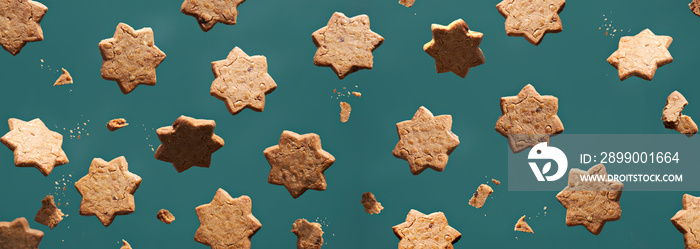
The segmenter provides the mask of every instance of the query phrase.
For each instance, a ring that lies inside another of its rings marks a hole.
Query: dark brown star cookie
[[[483,54],[479,46],[483,37],[482,33],[470,30],[466,23],[462,19],[458,19],[446,26],[434,24],[431,27],[433,38],[430,42],[426,43],[423,48],[425,52],[435,59],[436,69],[438,73],[452,72],[461,77],[465,78],[471,67],[475,67],[484,63],[485,59]]]

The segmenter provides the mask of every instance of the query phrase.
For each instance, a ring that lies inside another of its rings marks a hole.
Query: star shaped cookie
[[[451,132],[452,123],[452,119],[451,115],[441,115],[436,117],[426,108],[421,106],[411,120],[403,121],[396,124],[399,140],[392,153],[396,157],[408,161],[412,175],[418,175],[428,168],[441,172],[444,170],[450,155],[459,144],[459,137]]]
[[[275,90],[277,85],[267,71],[267,61],[265,56],[249,56],[243,51],[239,47],[235,47],[228,55],[226,59],[212,62],[211,64],[215,79],[212,83],[210,91],[211,95],[225,102],[227,108],[233,116],[247,107],[255,111],[262,112],[265,106],[265,95],[270,93]]]
[[[35,167],[45,176],[49,175],[55,167],[68,163],[69,161],[65,153],[61,147],[63,140],[62,135],[56,132],[49,130],[39,118],[26,122],[12,117],[8,121],[10,130],[0,140],[4,144],[14,153],[14,162],[17,167]]]
[[[576,168],[571,169],[569,173],[568,186],[555,196],[563,206],[567,209],[566,218],[566,225],[571,226],[582,225],[590,232],[596,235],[600,234],[606,222],[615,221],[621,218],[621,210],[619,202],[624,184],[618,181],[585,181],[580,178],[585,175],[591,176],[598,175],[607,178],[607,172],[603,164],[599,164],[590,168],[587,172]]]
[[[99,48],[103,59],[103,63],[101,69],[101,75],[103,79],[116,81],[118,84],[122,93],[127,94],[133,91],[140,84],[152,86],[156,84],[156,69],[166,56],[160,49],[154,45],[154,36],[151,28],[144,28],[136,30],[124,23],[119,23],[115,32],[113,38],[105,39],[99,43]]]
[[[501,135],[508,138],[508,142],[513,153],[517,153],[523,150],[534,146],[542,142],[549,142],[549,138],[564,131],[563,124],[557,115],[558,107],[558,100],[556,97],[547,95],[543,96],[538,93],[532,85],[528,84],[521,90],[517,96],[502,97],[500,103],[502,114],[497,121],[495,128]]]
[[[271,167],[268,179],[269,183],[277,185],[284,185],[293,198],[297,198],[303,194],[306,190],[310,189],[322,191],[326,189],[326,182],[324,172],[327,169],[334,163],[335,159],[332,155],[322,149],[321,142],[319,135],[312,133],[302,135],[289,131],[283,131],[278,144],[265,149],[264,154]]]
[[[17,55],[26,44],[28,42],[43,41],[43,32],[39,24],[47,11],[47,7],[38,2],[30,0],[0,0],[0,29],[0,45],[7,51],[13,55]]]
[[[108,162],[100,158],[94,158],[89,168],[89,173],[75,183],[76,188],[82,197],[79,213],[84,216],[96,216],[106,228],[114,221],[116,215],[126,215],[135,212],[135,204],[133,195],[140,185],[142,180],[139,176],[128,171],[128,165],[124,156],[120,156]]]
[[[246,0],[185,0],[181,6],[181,13],[194,17],[197,21],[201,29],[206,32],[212,29],[217,22],[228,25],[232,25],[236,24],[238,12],[237,7]]]
[[[312,34],[313,41],[317,48],[314,58],[314,64],[318,66],[329,67],[338,75],[339,79],[343,79],[349,74],[357,71],[361,69],[371,69],[373,65],[373,57],[372,52],[383,43],[384,38],[370,29],[370,23],[368,15],[360,15],[350,18],[339,12],[335,12],[330,19],[326,26],[316,31]]]
[[[196,207],[196,213],[199,219],[200,225],[196,232],[194,239],[198,242],[211,247],[213,249],[226,248],[251,249],[251,239],[261,227],[261,223],[252,215],[252,201],[248,196],[244,195],[237,198],[233,198],[224,190],[219,188],[211,202]]]
[[[658,67],[671,63],[673,59],[668,49],[673,41],[672,37],[668,36],[657,36],[650,29],[646,29],[634,36],[625,36],[620,38],[619,47],[606,61],[618,69],[618,74],[621,81],[626,79],[632,76],[636,76],[646,80],[652,80]]]
[[[155,158],[159,160],[172,163],[178,173],[180,173],[194,166],[209,168],[211,161],[212,152],[213,153],[224,146],[224,140],[213,133],[217,123],[213,120],[197,119],[185,116],[181,116],[170,126],[162,127],[156,130],[159,139],[162,143],[157,149],[155,153]]]
[[[700,198],[692,196],[684,193],[682,201],[682,210],[678,211],[671,219],[671,221],[678,231],[682,233],[684,237],[685,247],[687,249],[700,249]]]
[[[482,33],[469,30],[468,26],[462,19],[458,19],[446,26],[436,24],[432,24],[431,28],[434,38],[423,46],[424,51],[435,59],[436,69],[438,73],[442,73],[450,71],[463,78],[465,78],[470,68],[483,64],[485,60],[484,56],[479,46],[483,37]]]
[[[536,46],[540,44],[543,38],[546,33],[557,33],[563,30],[562,23],[559,14],[563,9],[565,5],[565,0],[502,0],[496,7],[503,17],[506,18],[505,25],[505,29],[508,36],[523,36],[527,41]]]
[[[6,222],[4,221],[0,222],[0,245],[2,248],[15,249],[37,249],[44,235],[42,231],[30,228],[28,222],[23,216],[10,222]]]
[[[441,248],[452,249],[454,244],[461,238],[461,233],[448,225],[448,222],[443,212],[436,212],[426,215],[416,210],[411,209],[408,214],[405,222],[392,227],[395,234],[400,240],[398,247],[399,249],[422,248]]]

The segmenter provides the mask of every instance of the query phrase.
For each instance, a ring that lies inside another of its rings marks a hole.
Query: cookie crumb
[[[128,242],[124,240],[122,240],[123,244],[123,246],[119,249],[132,249],[132,248]]]
[[[366,213],[371,214],[379,214],[384,208],[381,204],[381,203],[377,201],[374,195],[370,192],[365,192],[362,196],[361,202],[364,207]]]
[[[157,214],[157,219],[166,224],[171,224],[175,219],[174,215],[172,215],[169,211],[165,209],[161,209]]]
[[[514,231],[518,231],[528,233],[534,233],[534,232],[530,226],[529,226],[525,220],[524,220],[526,216],[524,214],[517,222],[515,226]]]
[[[112,132],[127,126],[129,125],[124,118],[119,118],[117,119],[113,119],[108,122],[107,125],[108,130]]]
[[[357,97],[361,97],[361,93],[359,92],[353,91],[352,94]]]
[[[346,123],[349,119],[350,114],[351,112],[351,108],[350,104],[341,101],[340,104],[341,111],[340,112],[340,118],[341,122]]]
[[[484,204],[487,198],[493,193],[493,189],[489,186],[485,184],[481,184],[477,189],[470,200],[469,201],[469,205],[473,206],[477,208],[481,208]]]
[[[491,179],[492,182],[496,185],[500,185],[501,182],[499,180],[495,179]]]
[[[408,8],[412,7],[412,6],[415,2],[415,0],[399,0],[399,4],[406,6],[404,7],[410,7]]]
[[[68,71],[63,68],[62,69],[62,73],[59,77],[55,82],[53,86],[56,86],[69,84],[73,84],[73,80],[71,75],[70,75]]]

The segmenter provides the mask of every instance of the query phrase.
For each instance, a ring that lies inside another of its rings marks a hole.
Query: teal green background
[[[0,221],[27,216],[31,227],[46,232],[41,248],[119,248],[124,238],[135,248],[207,248],[192,239],[199,224],[194,207],[210,202],[219,187],[234,196],[247,195],[253,199],[253,214],[262,222],[262,228],[252,239],[253,248],[295,248],[296,237],[289,231],[297,218],[323,221],[325,248],[396,248],[398,241],[390,227],[402,222],[411,208],[426,213],[441,211],[463,236],[455,248],[683,248],[683,237],[668,220],[681,208],[682,192],[625,192],[621,197],[622,219],[606,224],[601,235],[592,235],[582,227],[565,226],[565,209],[556,201],[555,192],[507,192],[507,142],[493,127],[500,114],[499,97],[514,95],[529,82],[541,93],[559,97],[559,116],[569,134],[601,134],[670,133],[659,119],[667,96],[674,90],[682,92],[690,103],[683,113],[700,119],[700,97],[697,77],[700,19],[688,10],[688,0],[569,1],[561,14],[564,32],[546,35],[539,47],[529,44],[524,38],[505,36],[504,19],[494,7],[499,1],[418,0],[411,9],[398,4],[397,0],[305,1],[249,0],[239,6],[238,25],[217,24],[210,32],[202,33],[194,18],[179,12],[181,1],[85,1],[42,1],[49,9],[41,23],[46,40],[27,44],[18,56],[0,52],[0,120],[41,118],[50,128],[65,135],[63,148],[71,161],[44,178],[36,169],[14,167],[12,151],[0,148]],[[283,187],[266,183],[269,166],[261,151],[276,144],[283,130],[320,134],[324,149],[336,156],[337,162],[326,171],[327,191],[309,191],[294,200]],[[374,70],[361,70],[340,81],[330,69],[313,65],[314,46],[310,34],[325,25],[335,10],[350,16],[369,14],[372,29],[387,39],[374,53]],[[168,55],[157,69],[157,86],[141,86],[124,96],[113,81],[101,80],[98,42],[112,36],[119,21],[137,28],[152,27],[156,45]],[[72,184],[87,173],[92,158],[109,160],[124,155],[131,171],[144,179],[135,195],[136,213],[117,217],[108,229],[95,218],[78,215],[80,196]],[[398,139],[394,123],[409,119],[422,104],[436,115],[451,114],[461,143],[452,154],[444,173],[427,170],[419,176],[411,175],[407,163],[390,155]],[[223,59],[237,45],[250,55],[265,55],[278,89],[267,96],[265,112],[246,110],[231,117],[222,102],[208,94],[213,77],[209,62]],[[154,129],[170,125],[180,114],[217,121],[216,133],[227,142],[213,157],[211,168],[193,168],[178,174],[169,163],[156,160],[151,149],[160,145]],[[461,17],[474,30],[485,33],[481,46],[487,62],[471,70],[465,80],[451,73],[436,74],[433,59],[422,51],[423,44],[431,40],[430,24],[447,24]],[[635,77],[619,82],[616,70],[604,60],[617,49],[619,36],[637,34],[645,28],[675,38],[669,50],[675,62],[660,68],[651,83]],[[68,217],[53,230],[32,221],[42,198],[54,193]],[[475,188],[493,178],[503,180],[481,210],[466,205]],[[361,193],[372,191],[385,208],[379,215],[366,215],[360,203]],[[517,218],[526,214],[536,234],[526,234],[512,231]],[[74,85],[52,87],[61,67],[66,68],[76,80]],[[105,127],[107,120],[124,116],[131,125],[112,134]],[[338,113],[341,99],[353,105],[349,123],[340,123]],[[169,209],[177,219],[167,226],[154,217],[160,208]],[[333,90],[345,88],[362,92],[362,98],[333,95]],[[615,37],[605,35],[606,23],[618,29]],[[81,128],[81,139],[71,138],[68,130]],[[55,191],[56,181],[67,182],[66,190]],[[9,129],[3,123],[0,134]]]

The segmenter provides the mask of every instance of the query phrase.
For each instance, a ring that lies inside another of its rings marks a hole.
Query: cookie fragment
[[[371,214],[379,214],[384,208],[381,204],[381,203],[377,201],[374,195],[370,192],[365,192],[362,196],[361,202],[364,207],[366,213]]]
[[[351,111],[351,105],[345,102],[341,101],[340,104],[341,111],[340,112],[340,118],[341,122],[346,123],[349,119],[349,118]]]
[[[126,240],[122,240],[123,242],[123,246],[119,249],[132,249],[132,248],[128,242]]]
[[[103,60],[101,71],[102,79],[116,81],[123,94],[127,94],[131,92],[139,85],[147,85],[154,86],[156,83],[156,69],[166,56],[158,47],[154,45],[154,35],[152,29],[148,27],[136,30],[124,23],[119,23],[114,34],[113,38],[105,39],[99,42],[99,47]]]
[[[161,209],[157,214],[157,219],[166,224],[171,224],[175,219],[174,215],[171,214],[170,211],[169,211],[165,209]]]
[[[30,228],[26,218],[20,217],[10,222],[6,222],[4,221],[0,222],[0,240],[2,248],[15,249],[37,249],[44,235],[42,231]]]
[[[384,38],[370,29],[370,23],[368,15],[360,15],[350,18],[339,12],[335,12],[330,19],[326,26],[316,31],[312,34],[313,41],[317,48],[314,58],[314,65],[325,67],[330,67],[337,75],[341,79],[345,78],[348,74],[355,72],[361,69],[371,69],[373,65],[373,57],[372,52],[383,43]]]
[[[408,8],[412,7],[412,6],[415,2],[415,0],[399,0],[399,4],[406,6],[404,7],[410,7]]]
[[[113,119],[108,122],[106,126],[107,126],[108,130],[112,132],[127,126],[130,124],[123,118],[119,118],[117,119]]]
[[[667,98],[666,104],[662,112],[662,119],[664,126],[668,129],[674,129],[682,134],[684,134],[690,137],[698,132],[698,128],[694,121],[693,121],[691,117],[682,114],[683,109],[689,103],[682,94],[677,91],[673,91]]]
[[[271,167],[268,179],[269,183],[277,185],[284,185],[292,197],[296,199],[309,189],[324,191],[327,186],[324,173],[335,161],[335,158],[329,153],[322,149],[321,142],[319,135],[312,133],[302,135],[286,130],[281,135],[278,144],[265,149],[264,154]]]
[[[501,182],[500,181],[495,179],[491,179],[492,182],[496,185],[500,185]]]
[[[309,222],[305,219],[298,219],[294,222],[292,231],[297,237],[297,249],[320,249],[324,242],[322,235],[324,233],[321,228],[321,224],[314,222]]]
[[[618,50],[615,51],[606,61],[617,69],[620,82],[632,76],[636,76],[646,80],[652,80],[658,67],[671,63],[673,59],[668,49],[673,41],[672,37],[668,36],[657,36],[650,29],[646,29],[634,36],[624,36],[620,38]]]
[[[528,84],[519,92],[517,96],[502,97],[500,103],[502,114],[497,121],[495,130],[508,139],[509,145],[513,153],[517,153],[534,146],[542,142],[549,142],[550,137],[558,134],[564,131],[563,124],[557,115],[558,107],[558,99],[553,96],[539,94],[532,85]]]
[[[48,8],[39,2],[28,0],[19,1],[15,0],[0,0],[0,29],[0,45],[7,51],[13,55],[17,55],[26,44],[28,42],[43,41],[43,34],[40,23]]]
[[[94,158],[90,166],[89,173],[76,182],[75,186],[82,197],[79,211],[80,215],[87,216],[96,216],[106,228],[114,221],[116,215],[126,215],[135,212],[135,204],[133,195],[140,185],[142,180],[139,176],[128,171],[128,164],[124,156],[120,156],[108,162],[100,158]]]
[[[55,228],[62,220],[64,215],[60,209],[58,209],[54,201],[54,195],[48,195],[42,199],[42,206],[37,213],[34,219],[37,222],[43,225],[47,226],[51,229]]]
[[[526,215],[523,215],[517,222],[515,225],[514,231],[518,231],[528,233],[534,233],[534,232],[527,222],[525,220]]]
[[[396,236],[400,239],[398,249],[423,248],[453,248],[453,244],[458,241],[461,236],[460,232],[448,225],[448,222],[443,212],[436,212],[426,215],[416,210],[411,209],[408,214],[405,222],[397,225],[392,228]]]
[[[224,146],[224,140],[215,134],[214,131],[216,124],[214,120],[197,119],[185,116],[181,116],[170,126],[162,127],[156,130],[158,137],[162,144],[159,145],[155,153],[155,158],[159,160],[172,163],[177,172],[180,173],[194,166],[209,168],[211,161],[212,154]]]
[[[447,26],[432,23],[431,28],[433,39],[423,46],[423,50],[431,56],[435,61],[435,66],[438,73],[452,72],[461,77],[465,78],[470,68],[478,66],[485,62],[485,57],[479,47],[484,34],[470,30],[468,26],[461,18],[454,21]]]
[[[206,32],[212,29],[217,22],[228,25],[232,25],[236,24],[238,12],[237,7],[246,0],[185,0],[181,6],[181,13],[194,17],[197,21],[201,29]]]
[[[20,167],[35,167],[45,176],[49,175],[55,167],[68,163],[69,161],[65,153],[61,148],[63,140],[62,134],[49,130],[39,118],[27,122],[14,118],[10,118],[8,121],[10,131],[3,136],[0,140],[6,146],[13,151],[15,166]]]
[[[700,0],[693,0],[689,5],[690,10],[696,15],[700,17]]]
[[[590,175],[588,176],[600,175],[607,179],[607,172],[603,164],[598,164],[585,171],[575,168],[570,170],[569,175],[568,186],[555,196],[563,206],[567,209],[566,218],[566,222],[567,226],[583,225],[590,233],[597,235],[600,234],[606,222],[614,221],[621,218],[621,210],[619,202],[623,188],[623,184],[619,181],[586,181],[582,180],[582,175]]]
[[[361,93],[359,92],[353,91],[352,94],[357,97],[361,97]]]
[[[565,5],[565,0],[503,0],[496,6],[500,14],[506,19],[505,24],[505,29],[508,36],[523,36],[527,41],[536,46],[540,44],[543,38],[546,33],[557,33],[563,31],[563,26],[559,16]]]
[[[53,86],[64,85],[69,84],[73,84],[73,80],[72,77],[68,71],[63,68],[62,69],[62,73],[59,77],[55,82]]]
[[[243,195],[237,198],[233,198],[224,190],[219,188],[211,202],[196,207],[196,212],[199,219],[200,225],[196,232],[194,239],[198,242],[211,247],[213,249],[226,248],[247,249],[251,249],[251,238],[261,229],[261,224],[253,215],[251,211],[252,207],[252,202],[249,196]]]
[[[428,168],[441,172],[445,169],[449,156],[459,144],[459,137],[451,132],[452,123],[452,119],[451,115],[445,115],[435,116],[426,108],[421,106],[411,120],[403,121],[396,124],[399,141],[392,152],[395,157],[408,161],[412,175],[418,175]]]
[[[215,78],[210,89],[210,94],[216,98],[224,101],[229,112],[233,115],[237,114],[245,108],[249,108],[258,112],[262,112],[265,106],[265,96],[275,90],[277,85],[268,73],[267,61],[265,56],[249,56],[238,47],[235,47],[228,55],[226,59],[212,62],[211,65]]]
[[[473,206],[477,208],[481,208],[484,204],[487,198],[493,193],[493,189],[489,186],[485,184],[481,184],[473,195],[469,201],[469,205]]]
[[[698,240],[698,236],[700,236],[700,222],[697,220],[700,215],[700,198],[688,194],[684,194],[682,200],[682,210],[678,211],[671,219],[671,221],[678,231],[683,234],[686,249],[700,249],[700,240]]]

